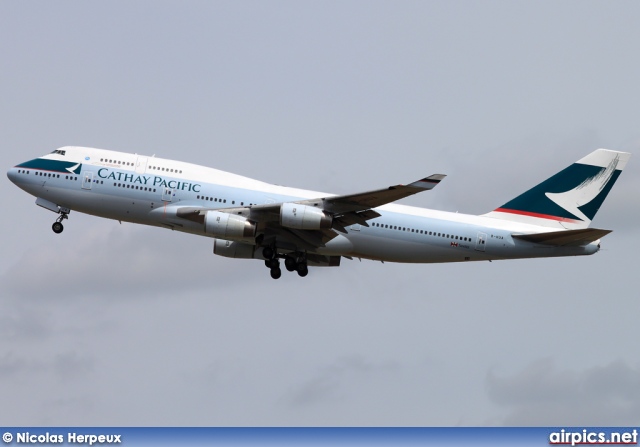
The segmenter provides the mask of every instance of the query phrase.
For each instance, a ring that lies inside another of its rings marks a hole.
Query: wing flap
[[[584,246],[601,238],[610,233],[612,230],[607,230],[591,228],[586,229],[570,230],[530,234],[512,234],[513,238],[535,243],[554,246]]]
[[[347,213],[339,216],[337,219],[343,226],[349,226],[355,224],[359,224],[368,227],[367,220],[373,219],[381,216],[379,213],[373,210],[365,210],[367,211],[355,212]]]
[[[180,218],[186,219],[204,225],[205,218],[205,214],[204,214],[207,210],[203,208],[191,207],[181,207],[176,210],[176,216]]]

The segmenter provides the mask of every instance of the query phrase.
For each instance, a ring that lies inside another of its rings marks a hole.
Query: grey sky
[[[313,269],[305,280],[289,274],[274,282],[260,263],[214,257],[209,239],[73,214],[59,237],[49,230],[54,217],[3,177],[2,187],[10,212],[0,224],[3,246],[0,258],[0,420],[7,425],[404,425],[640,424],[640,353],[638,346],[637,254],[640,249],[639,156],[640,5],[636,2],[124,2],[0,2],[0,158],[5,169],[64,145],[84,145],[186,160],[280,184],[344,194],[404,182],[437,172],[449,175],[436,189],[402,202],[424,207],[480,214],[491,210],[600,146],[635,154],[592,225],[615,231],[603,240],[603,250],[593,257],[447,265],[399,265],[345,260],[340,269]]]

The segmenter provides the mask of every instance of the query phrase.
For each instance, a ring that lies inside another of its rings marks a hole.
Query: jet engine
[[[315,207],[291,203],[282,203],[280,213],[280,222],[282,226],[295,229],[310,230],[327,229],[331,228],[332,221],[332,217],[328,215],[322,210]]]
[[[256,223],[249,220],[244,217],[222,212],[210,210],[206,212],[205,219],[205,233],[224,239],[246,239],[253,240],[256,234]]]
[[[250,259],[254,259],[256,246],[244,243],[220,239],[214,239],[214,247],[213,252],[217,255],[229,258]]]

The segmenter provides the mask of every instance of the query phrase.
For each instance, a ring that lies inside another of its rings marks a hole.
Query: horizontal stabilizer
[[[612,230],[607,230],[591,228],[584,229],[570,230],[530,234],[512,234],[513,238],[535,243],[554,246],[571,246],[575,247],[588,245],[589,243],[593,242],[610,233]]]

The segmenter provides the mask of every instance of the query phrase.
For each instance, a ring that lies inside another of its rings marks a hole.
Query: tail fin
[[[588,227],[632,154],[602,149],[598,149],[550,178],[484,216],[519,222],[556,228],[573,229],[580,229]]]

